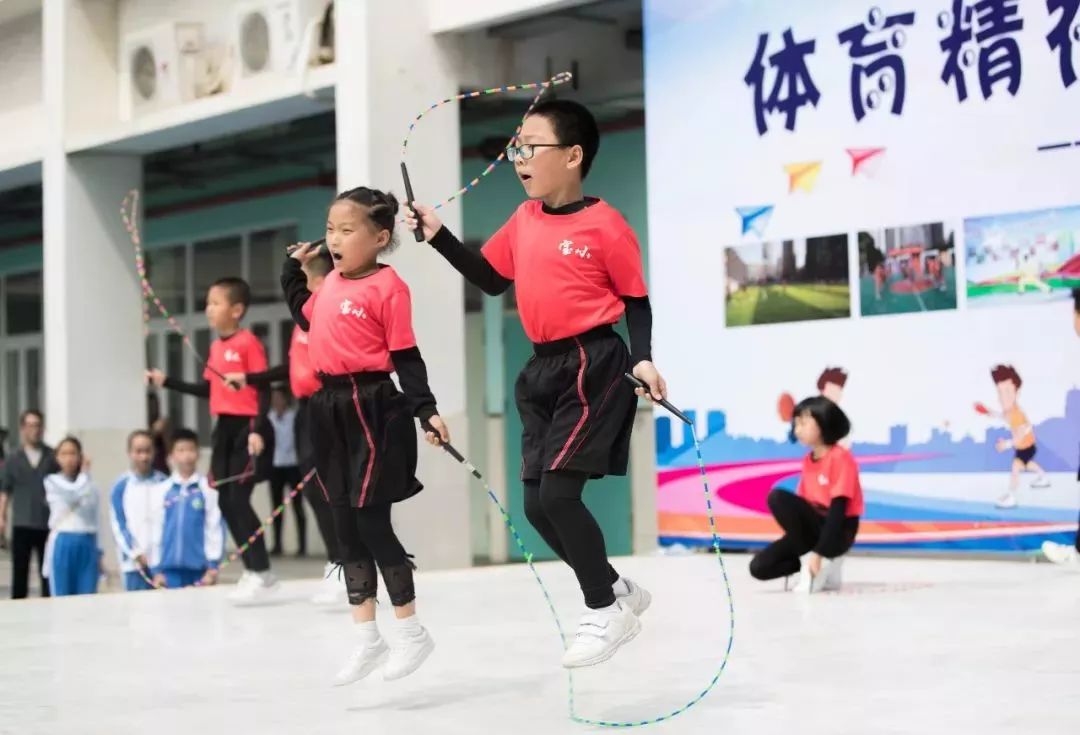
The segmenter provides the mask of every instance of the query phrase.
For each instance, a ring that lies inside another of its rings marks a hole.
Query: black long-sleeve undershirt
[[[478,249],[469,248],[443,225],[430,242],[431,246],[444,257],[461,275],[488,295],[500,295],[508,289],[513,281],[500,275]],[[631,365],[635,365],[644,360],[651,360],[652,311],[648,296],[640,297],[623,297],[627,326],[630,338]]]
[[[286,382],[289,380],[289,366],[287,361],[282,364],[261,372],[247,373],[245,377],[247,384],[257,388],[262,388],[269,387],[277,383]]]
[[[844,537],[844,529],[849,501],[848,497],[837,497],[832,500],[826,513],[824,526],[814,551],[825,558],[834,558],[840,554],[846,545]]]
[[[195,383],[191,383],[178,379],[166,376],[162,387],[166,389],[172,390],[189,395],[209,399],[210,395],[210,382],[205,379]]]
[[[283,265],[280,281],[283,289],[288,307],[295,323],[299,325],[303,331],[309,331],[310,325],[307,319],[302,312],[303,307],[312,294],[307,287],[307,280],[299,260],[289,256]]]

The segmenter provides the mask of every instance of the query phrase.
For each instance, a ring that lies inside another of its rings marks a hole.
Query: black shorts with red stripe
[[[423,487],[415,477],[418,453],[417,435],[410,401],[399,391],[388,373],[371,373],[346,375],[320,375],[323,387],[311,397],[307,407],[308,430],[313,449],[312,457],[321,489],[329,503],[336,507],[364,507],[399,502],[417,494]]]
[[[538,480],[545,471],[568,470],[586,473],[594,478],[610,475],[625,475],[628,467],[631,435],[638,398],[623,375],[631,369],[629,352],[624,342],[610,326],[601,326],[575,337],[534,345],[534,353],[518,377],[515,387],[515,400],[523,423],[521,480]]]
[[[255,417],[222,414],[218,416],[212,432],[211,442],[212,448],[209,479],[214,483],[223,482],[222,488],[232,484],[255,484],[269,479],[273,461],[275,439],[272,427],[269,422]],[[254,432],[259,433],[263,440],[264,450],[257,458],[249,455],[249,435]]]

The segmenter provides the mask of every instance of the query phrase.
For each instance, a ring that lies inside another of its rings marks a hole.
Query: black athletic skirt
[[[410,403],[391,380],[388,373],[359,373],[350,375],[320,375],[323,387],[309,400],[307,416],[314,464],[321,487],[331,505],[361,507],[399,502],[418,493],[423,487],[415,477],[418,449],[416,431]]]
[[[624,342],[610,326],[601,326],[575,337],[534,345],[534,353],[518,377],[515,387],[515,400],[523,423],[521,479],[538,480],[544,471],[565,470],[584,472],[595,478],[607,475],[625,475],[629,461],[630,441],[637,401],[633,388],[623,377],[631,368],[629,352]]]

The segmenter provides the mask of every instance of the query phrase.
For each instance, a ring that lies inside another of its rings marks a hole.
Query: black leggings
[[[842,536],[824,545],[819,545],[825,522],[825,515],[804,499],[792,493],[782,490],[772,490],[768,497],[768,505],[774,517],[783,530],[784,535],[754,556],[750,563],[750,574],[758,580],[769,580],[794,574],[801,569],[800,557],[814,549],[827,558],[834,558],[847,552],[854,543],[859,523],[858,517],[845,518]]]
[[[343,561],[334,524],[333,516],[329,503],[314,475],[304,487],[303,493],[312,507],[320,534],[326,548],[328,561],[337,563]]]
[[[359,605],[377,596],[377,568],[381,571],[391,602],[395,607],[406,605],[414,600],[413,565],[392,527],[390,503],[368,507],[354,508],[342,505],[331,505],[334,524],[343,557],[342,561],[345,572],[348,597],[351,605]]]
[[[261,524],[257,515],[251,505],[251,496],[255,485],[250,482],[233,482],[225,484],[219,488],[219,506],[227,527],[238,547],[246,543],[259,529]],[[246,570],[258,573],[268,571],[270,567],[269,558],[264,541],[261,536],[242,554],[243,563]]]
[[[603,533],[596,520],[582,501],[582,495],[588,476],[584,473],[563,470],[543,472],[541,480],[525,480],[524,509],[529,522],[556,554],[574,570],[583,593],[587,607],[595,609],[610,606],[616,601],[612,585],[620,577],[608,561]]]
[[[285,491],[286,485],[291,490],[297,486],[301,480],[300,468],[296,466],[278,467],[274,466],[270,474],[270,489],[273,510],[282,504],[285,498]],[[298,536],[299,554],[306,554],[306,517],[302,498],[294,498],[291,504],[296,519]],[[274,541],[273,550],[274,554],[281,554],[283,547],[283,526],[285,513],[283,512],[274,518],[273,524],[274,530]]]

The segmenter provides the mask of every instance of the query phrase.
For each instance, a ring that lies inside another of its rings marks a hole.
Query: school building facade
[[[145,313],[132,244],[120,217],[120,202],[132,188],[142,192],[140,218],[151,284],[196,351],[205,355],[212,337],[201,312],[207,283],[223,275],[240,275],[252,283],[254,302],[245,322],[264,342],[272,364],[284,358],[292,326],[277,279],[286,243],[321,236],[326,206],[337,190],[364,184],[403,194],[399,166],[409,123],[431,104],[464,91],[546,79],[561,71],[575,71],[577,83],[558,90],[593,107],[604,130],[600,154],[586,187],[623,211],[648,252],[640,1],[573,2],[550,0],[408,0],[402,3],[336,0],[330,27],[324,0],[6,0],[0,5],[0,423],[14,446],[19,411],[33,407],[44,410],[50,442],[69,432],[83,439],[102,489],[126,467],[122,444],[129,430],[147,425],[146,366],[194,380],[200,372],[196,358],[152,304]],[[388,258],[413,290],[415,329],[440,407],[458,447],[467,452],[524,526],[518,477],[520,423],[513,405],[513,379],[532,351],[514,312],[512,293],[494,299],[469,288],[441,257],[400,230],[401,247]],[[422,448],[419,473],[428,490],[396,511],[396,524],[425,569],[517,558],[498,515],[474,480],[435,449]],[[534,93],[521,91],[444,105],[419,121],[409,140],[407,160],[419,200],[443,201],[485,168],[511,136]],[[639,410],[631,474],[599,483],[587,499],[605,527],[613,554],[655,547],[655,469],[651,408]],[[442,209],[444,222],[469,243],[482,243],[524,198],[509,165],[500,165],[469,194]],[[161,411],[208,438],[210,421],[204,402],[162,392]],[[267,493],[258,491],[259,511],[269,512]]]

